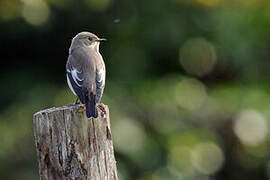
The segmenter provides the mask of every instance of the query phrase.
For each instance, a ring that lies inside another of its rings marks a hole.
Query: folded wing
[[[85,103],[85,97],[82,86],[83,84],[83,79],[84,81],[82,74],[82,68],[76,67],[76,68],[71,66],[73,65],[68,64],[67,66],[66,73],[68,74],[66,74],[69,87],[74,94],[79,98],[82,103]]]

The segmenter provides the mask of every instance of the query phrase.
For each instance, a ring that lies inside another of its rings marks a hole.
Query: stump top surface
[[[38,115],[39,114],[46,113],[50,113],[52,112],[64,110],[76,108],[77,109],[84,108],[86,107],[82,104],[72,104],[68,105],[59,107],[54,107],[47,109],[41,110],[35,113],[34,116]]]
[[[58,107],[54,107],[47,109],[41,110],[35,113],[34,116],[35,116],[45,113],[45,114],[47,113],[51,113],[56,111],[71,110],[71,109],[76,110],[83,110],[84,112],[85,108],[85,105],[83,104],[69,104],[69,105]],[[97,106],[99,111],[101,105],[104,108],[102,109],[101,109],[104,113],[103,109],[106,108],[107,108],[107,106],[103,104],[98,104]]]

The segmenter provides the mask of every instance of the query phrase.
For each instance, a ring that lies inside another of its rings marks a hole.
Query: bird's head
[[[81,32],[79,33],[73,38],[72,43],[72,44],[77,46],[78,45],[82,46],[82,45],[84,46],[98,50],[99,50],[99,46],[100,42],[105,41],[107,40],[103,38],[100,38],[94,34],[89,32]]]

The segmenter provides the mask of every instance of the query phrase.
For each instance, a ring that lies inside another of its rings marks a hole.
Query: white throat
[[[98,53],[99,51],[99,42],[95,42],[90,45],[88,45],[89,48],[97,51]]]
[[[87,45],[89,46],[87,47],[94,48],[97,46],[97,42],[92,43],[91,45]]]

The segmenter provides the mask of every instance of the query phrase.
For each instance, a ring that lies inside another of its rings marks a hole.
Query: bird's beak
[[[100,38],[97,40],[95,40],[99,42],[106,41],[108,40],[104,38]]]

